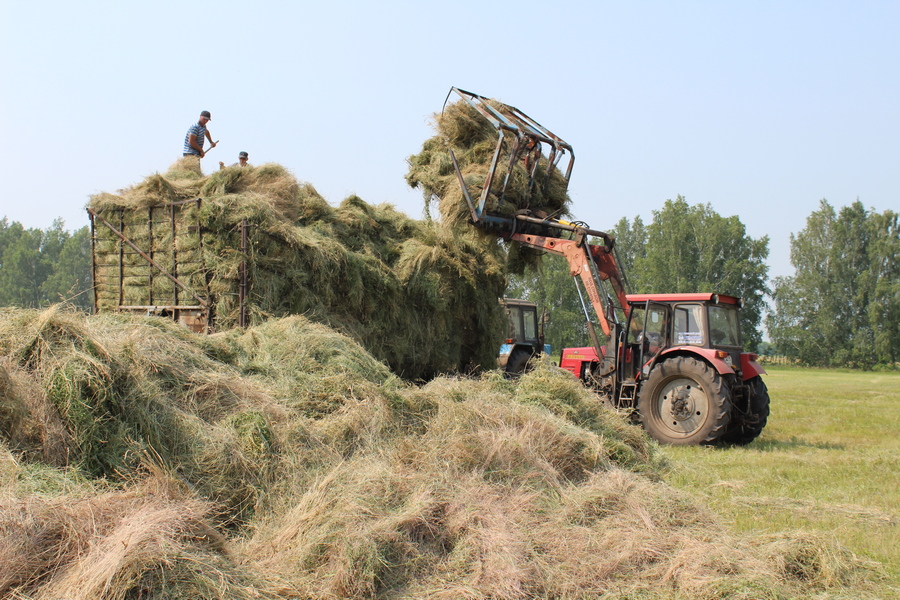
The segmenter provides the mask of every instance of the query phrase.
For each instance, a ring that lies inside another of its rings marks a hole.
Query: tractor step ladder
[[[634,402],[637,398],[638,382],[629,381],[620,383],[619,400],[624,400]]]

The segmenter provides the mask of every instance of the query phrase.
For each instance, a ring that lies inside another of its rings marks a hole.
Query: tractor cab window
[[[509,338],[513,339],[518,342],[531,341],[538,339],[537,328],[537,314],[536,307],[508,305],[507,310],[509,321]]]
[[[650,353],[654,354],[665,345],[665,341],[667,334],[667,310],[665,306],[650,304],[649,309],[644,306],[636,306],[632,309],[631,324],[628,334],[628,342],[634,344],[645,343]]]
[[[709,307],[709,319],[710,335],[712,344],[716,346],[727,346],[740,347],[741,343],[738,310],[728,307],[713,305]]]
[[[516,340],[521,340],[523,334],[521,325],[522,321],[521,308],[517,306],[507,306],[507,312],[509,320],[509,338]]]
[[[693,345],[700,346],[704,345],[705,335],[705,318],[703,306],[694,304],[684,304],[675,306],[674,313],[675,320],[674,329],[674,343],[677,345]]]
[[[536,340],[538,336],[537,333],[537,315],[536,308],[529,307],[522,310],[523,326],[523,332],[526,340]]]
[[[644,376],[648,375],[653,361],[668,345],[669,326],[668,309],[666,305],[648,303],[644,305],[632,306],[628,328],[627,337],[628,348],[626,352],[626,376],[633,377],[639,368]]]

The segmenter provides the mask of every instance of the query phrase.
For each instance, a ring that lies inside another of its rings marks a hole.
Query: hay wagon
[[[202,199],[196,199],[157,204],[144,208],[87,208],[91,223],[93,291],[94,312],[110,311],[169,317],[197,333],[209,333],[217,328],[217,308],[229,307],[228,325],[247,326],[248,265],[246,260],[250,230],[249,222],[245,218],[231,231],[209,231],[200,220]],[[221,251],[229,246],[239,258],[231,276],[211,267],[206,255],[214,249]]]

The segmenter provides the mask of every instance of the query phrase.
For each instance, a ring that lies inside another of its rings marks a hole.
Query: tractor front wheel
[[[656,365],[642,386],[638,401],[638,411],[641,423],[651,437],[662,443],[677,445],[692,445],[713,443],[725,433],[730,418],[731,406],[729,388],[718,372],[703,361],[690,357],[682,356],[662,361]]]
[[[530,369],[531,365],[529,364],[532,358],[532,354],[523,348],[520,347],[515,349],[509,357],[505,371],[506,377],[518,377]]]

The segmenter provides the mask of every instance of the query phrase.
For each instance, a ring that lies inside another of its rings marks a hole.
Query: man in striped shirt
[[[183,154],[186,156],[197,156],[201,158],[206,155],[203,149],[204,141],[204,136],[209,140],[212,148],[217,144],[212,140],[210,132],[206,129],[206,125],[211,119],[210,111],[202,111],[198,122],[190,127],[185,137]]]

